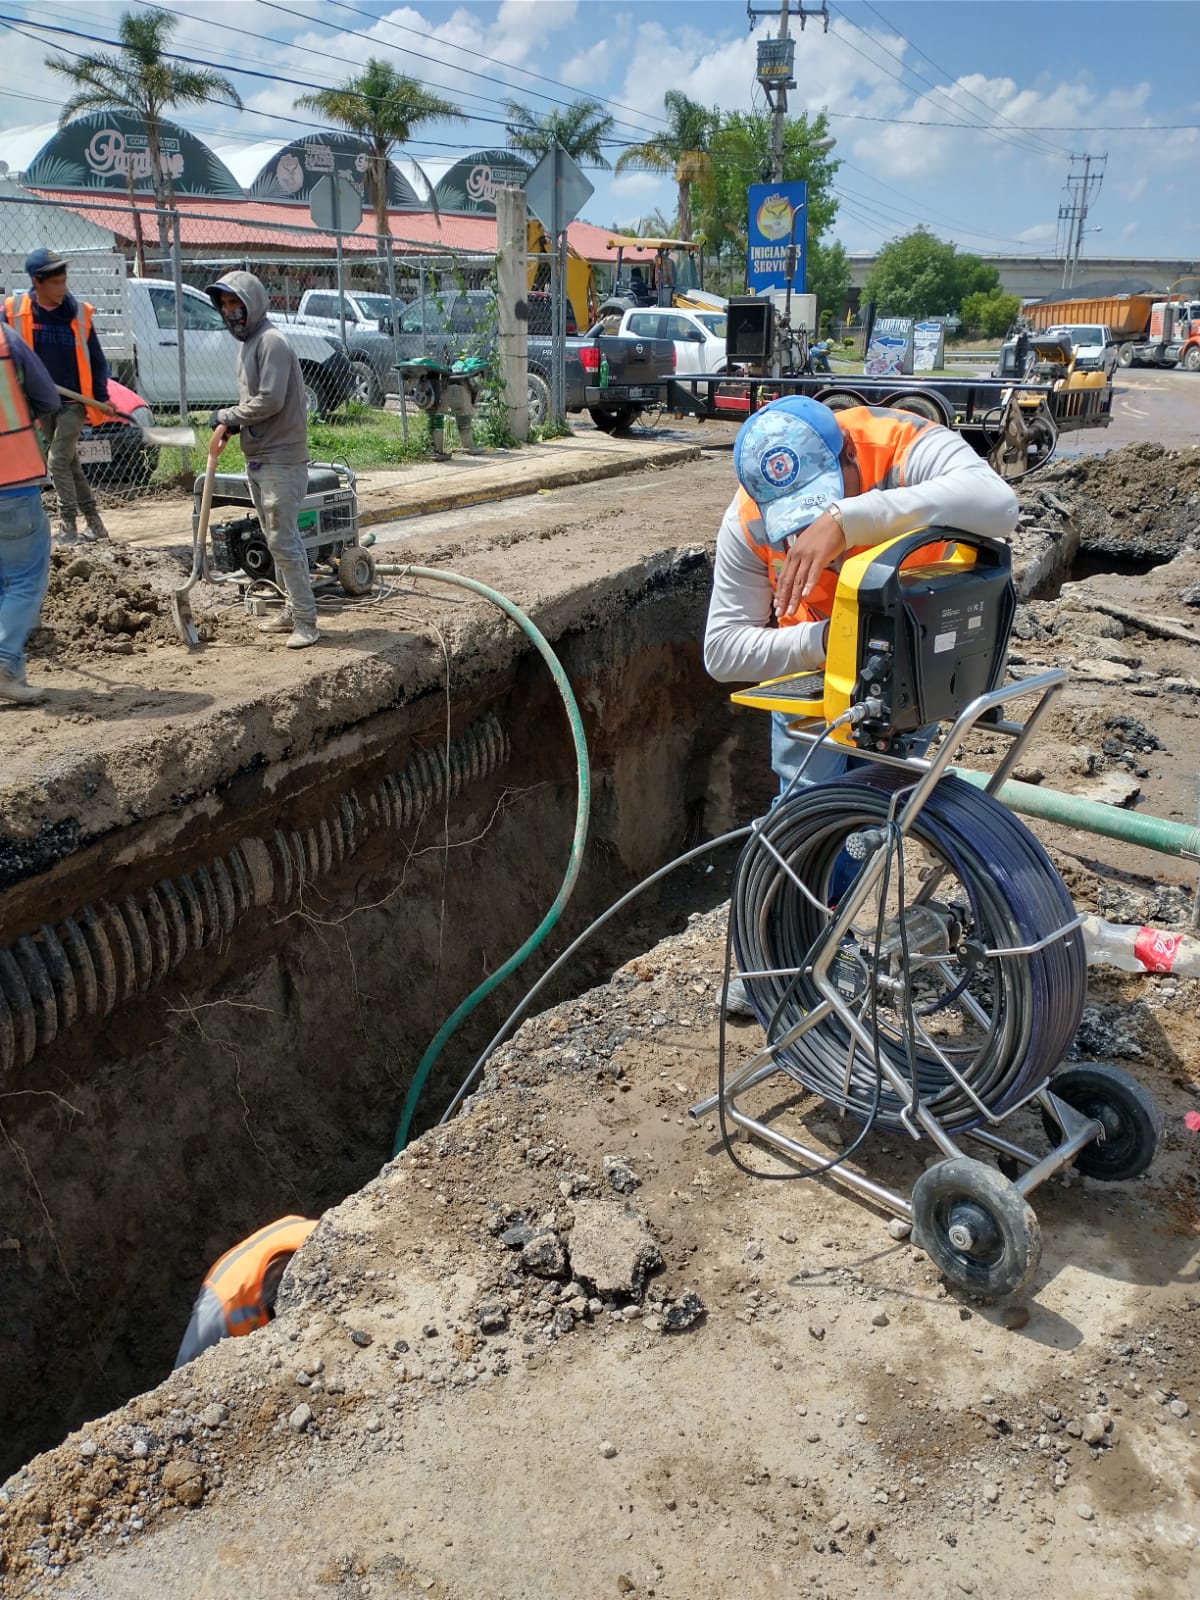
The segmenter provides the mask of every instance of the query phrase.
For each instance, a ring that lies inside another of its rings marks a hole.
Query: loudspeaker
[[[726,359],[762,363],[769,362],[773,350],[775,329],[775,307],[767,297],[748,296],[731,298],[727,304]]]

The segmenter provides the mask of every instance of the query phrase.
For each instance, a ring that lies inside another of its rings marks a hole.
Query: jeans
[[[286,592],[288,605],[296,622],[316,625],[316,605],[310,577],[308,558],[297,524],[300,508],[307,493],[308,465],[283,465],[247,463],[250,492],[275,567],[277,579]]]
[[[26,494],[0,496],[0,666],[16,677],[24,675],[24,649],[27,638],[37,626],[41,607],[48,585],[51,547],[50,526],[39,490]]]
[[[87,419],[84,408],[77,403],[64,403],[60,412],[48,414],[40,420],[48,444],[47,464],[57,497],[60,516],[72,523],[81,512],[85,517],[94,514],[97,508],[93,491],[84,474],[78,458],[79,434]]]

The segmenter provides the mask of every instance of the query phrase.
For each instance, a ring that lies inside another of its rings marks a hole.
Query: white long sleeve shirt
[[[945,527],[1002,539],[1011,535],[1017,523],[1018,505],[1014,491],[961,436],[940,425],[920,435],[905,457],[903,486],[892,468],[877,488],[832,502],[841,513],[847,549],[873,545],[927,526]],[[771,625],[773,593],[765,563],[749,548],[739,524],[736,495],[723,517],[717,540],[713,585],[704,640],[704,664],[711,677],[723,682],[756,682],[823,666],[825,622],[802,623],[782,628]]]

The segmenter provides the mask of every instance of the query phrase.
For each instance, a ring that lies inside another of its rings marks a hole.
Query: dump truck
[[[1118,347],[1117,364],[1123,368],[1141,364],[1168,367],[1179,365],[1186,351],[1193,326],[1200,327],[1200,301],[1149,294],[1126,294],[1103,297],[1049,300],[1022,307],[1021,320],[1033,331],[1043,331],[1064,326],[1090,324],[1107,325]]]

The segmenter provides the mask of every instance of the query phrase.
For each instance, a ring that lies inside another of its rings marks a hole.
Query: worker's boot
[[[286,643],[287,648],[296,650],[306,648],[318,642],[320,638],[320,632],[315,620],[311,621],[304,621],[297,619]]]
[[[93,509],[85,514],[85,522],[84,537],[91,541],[108,540],[110,535],[97,509]]]
[[[45,698],[45,690],[28,685],[23,672],[15,673],[0,665],[0,701],[31,705],[41,703]]]
[[[77,520],[75,516],[60,516],[54,526],[53,535],[56,542],[65,545],[79,543],[79,535],[77,529]]]
[[[265,634],[290,634],[293,630],[294,625],[292,612],[285,608],[274,613],[258,625],[258,632]]]

